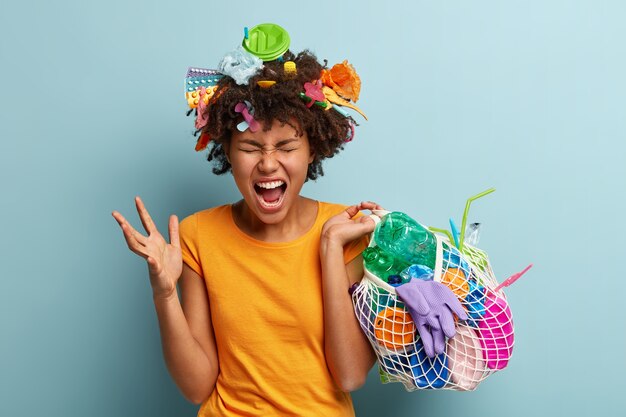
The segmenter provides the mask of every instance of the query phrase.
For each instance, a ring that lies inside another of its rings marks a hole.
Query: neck
[[[256,239],[267,242],[285,242],[294,240],[305,234],[313,225],[317,217],[317,213],[318,205],[316,201],[300,196],[297,201],[290,209],[286,215],[280,222],[269,224],[262,222],[249,208],[243,199],[234,204],[232,208],[235,223],[243,232]]]

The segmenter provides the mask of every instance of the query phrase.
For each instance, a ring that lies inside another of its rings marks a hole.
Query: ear
[[[311,150],[308,162],[309,166],[315,159],[315,153]]]

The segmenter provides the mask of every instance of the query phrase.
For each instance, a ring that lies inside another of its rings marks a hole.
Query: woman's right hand
[[[111,213],[121,228],[128,246],[131,251],[146,259],[148,266],[151,284],[153,291],[153,296],[165,298],[169,297],[176,293],[176,284],[182,273],[183,263],[179,239],[178,218],[174,215],[170,216],[169,223],[169,229],[170,243],[168,244],[159,232],[140,198],[136,196],[135,201],[142,224],[149,236],[144,236],[132,227],[129,223],[118,211]]]

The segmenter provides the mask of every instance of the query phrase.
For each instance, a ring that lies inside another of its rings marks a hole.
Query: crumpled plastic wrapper
[[[234,50],[224,56],[218,66],[218,71],[234,79],[238,85],[246,85],[251,77],[257,74],[263,67],[263,61],[259,58],[246,51],[241,45]]]

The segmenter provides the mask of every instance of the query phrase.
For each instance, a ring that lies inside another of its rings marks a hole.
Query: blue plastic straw
[[[454,241],[456,247],[459,248],[459,232],[455,223],[453,219],[451,218],[450,217],[449,221],[452,234]]]

